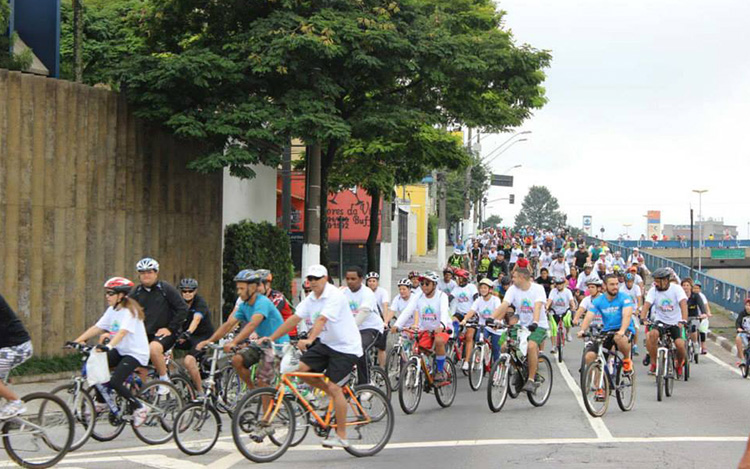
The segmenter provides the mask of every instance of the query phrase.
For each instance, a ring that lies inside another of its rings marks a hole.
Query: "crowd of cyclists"
[[[186,351],[182,363],[192,383],[191,399],[200,400],[205,389],[207,345],[219,343],[246,390],[276,386],[281,359],[293,343],[300,353],[295,369],[309,388],[329,396],[336,421],[345,421],[352,407],[347,385],[374,383],[373,367],[388,368],[388,355],[395,341],[387,336],[409,333],[419,350],[432,354],[431,380],[437,387],[456,379],[445,362],[453,359],[464,373],[469,371],[471,357],[485,327],[508,328],[508,336],[493,335],[489,338],[493,362],[506,348],[505,341],[525,331],[526,381],[518,387],[533,396],[541,384],[537,374],[540,354],[550,344],[550,354],[561,353],[560,342],[572,342],[571,327],[580,326],[579,339],[592,333],[606,334],[601,347],[621,353],[624,374],[633,374],[639,335],[645,339],[644,364],[655,374],[660,335],[667,334],[675,344],[677,379],[683,376],[687,355],[686,340],[700,344],[698,353],[706,354],[706,333],[711,310],[700,284],[689,278],[680,279],[668,268],[650,272],[637,248],[626,260],[619,252],[612,252],[606,243],[587,245],[583,237],[573,238],[563,230],[507,229],[487,228],[466,243],[458,241],[442,272],[413,272],[397,282],[398,292],[391,298],[376,272],[366,273],[358,266],[346,268],[345,286],[335,287],[324,265],[312,265],[303,275],[303,291],[296,308],[282,293],[272,288],[273,274],[267,269],[245,269],[234,276],[237,298],[230,316],[216,329],[210,307],[198,291],[198,280],[183,278],[176,288],[159,277],[160,265],[154,258],[144,258],[136,264],[138,284],[124,277],[112,277],[102,285],[108,307],[97,322],[69,343],[73,346],[95,342],[93,353],[104,352],[112,372],[108,383],[93,386],[94,413],[120,414],[138,428],[148,419],[148,409],[131,385],[132,376],[139,376],[142,384],[152,375],[160,395],[173,390],[166,357],[173,348]],[[4,298],[0,296],[0,396],[8,402],[0,410],[0,422],[26,412],[23,401],[6,384],[9,371],[29,358],[33,350],[29,334]],[[750,299],[737,319],[737,350],[742,367],[750,335]],[[323,446],[348,448],[347,425],[338,425],[323,439]],[[596,344],[587,344],[582,359],[582,368],[597,358]],[[362,404],[372,398],[372,390],[358,395]],[[267,429],[253,436],[262,439],[274,433]]]

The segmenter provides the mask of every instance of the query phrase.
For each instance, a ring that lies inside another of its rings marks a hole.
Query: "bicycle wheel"
[[[399,398],[400,408],[407,414],[411,414],[416,411],[420,402],[422,393],[422,382],[423,378],[419,360],[414,359],[408,361],[402,368],[400,377]]]
[[[96,413],[94,427],[91,436],[95,441],[105,442],[113,440],[119,436],[125,427],[126,423],[119,415],[112,414],[108,406],[103,412]],[[125,400],[116,393],[111,394],[118,409],[125,409]],[[94,387],[88,389],[87,393],[96,404],[97,389]]]
[[[562,327],[558,327],[556,340],[557,350],[557,358],[559,363],[563,363],[563,349],[565,338],[565,329]]]
[[[527,393],[530,403],[536,407],[542,406],[546,403],[550,396],[553,382],[553,374],[551,364],[548,358],[544,355],[539,355],[538,368],[534,381],[539,384],[539,386],[534,393]]]
[[[295,433],[289,447],[294,447],[300,444],[305,439],[310,428],[310,417],[309,413],[302,403],[294,396],[292,398],[288,397],[291,406],[295,416]]]
[[[594,417],[602,417],[606,412],[608,407],[610,394],[610,385],[608,377],[605,375],[602,365],[598,360],[587,364],[585,372],[584,386],[582,389],[584,403],[588,413]]]
[[[71,411],[75,423],[74,438],[69,451],[75,451],[84,445],[91,435],[94,429],[95,419],[95,409],[93,399],[83,389],[77,390],[77,385],[73,383],[63,385],[59,386],[52,390],[51,394],[58,396],[63,400]]]
[[[690,374],[690,360],[689,355],[688,357],[685,361],[683,368],[683,378],[686,383],[689,380]]]
[[[170,377],[170,381],[177,389],[183,401],[183,403],[187,403],[191,402],[195,399],[196,391],[190,378],[182,374],[178,374]]]
[[[370,368],[370,383],[382,391],[390,401],[391,396],[391,392],[388,377],[384,369],[378,366],[374,366]]]
[[[232,435],[236,446],[243,456],[254,462],[261,463],[274,461],[286,452],[290,445],[295,434],[295,421],[294,412],[288,399],[277,400],[277,391],[273,388],[260,388],[249,393],[240,400],[234,410],[232,421]],[[264,422],[264,417],[267,412],[273,419],[268,422]],[[278,406],[277,411],[271,411]]]
[[[747,378],[749,373],[748,366],[747,362],[740,365],[741,373],[741,374],[743,378]]]
[[[657,359],[657,372],[656,376],[657,396],[657,401],[661,402],[663,400],[664,388],[664,377],[666,365],[663,353],[659,352]]]
[[[469,383],[470,387],[473,391],[477,391],[481,386],[484,373],[484,363],[482,359],[482,353],[481,346],[474,347],[474,349],[469,360]]]
[[[150,445],[165,443],[172,438],[174,425],[177,415],[183,406],[181,394],[175,386],[168,382],[154,379],[143,386],[136,397],[147,408],[148,412],[145,422],[140,427],[132,426],[134,433],[143,442]]]
[[[382,450],[390,439],[394,426],[394,412],[389,399],[379,388],[371,385],[358,386],[354,393],[360,405],[350,400],[347,415],[347,439],[351,445],[345,451],[355,456],[360,457],[373,456]],[[369,392],[369,398],[364,402],[360,402],[360,396]],[[357,425],[356,422],[364,422]]]
[[[243,396],[247,390],[245,383],[241,379],[231,365],[227,365],[221,369],[221,384],[222,398],[230,414],[231,414],[231,409],[234,409],[236,405]]]
[[[671,397],[673,393],[674,382],[676,377],[675,372],[675,360],[673,354],[670,352],[666,361],[667,366],[665,370],[666,372],[664,381],[665,387],[665,394],[667,397]]]
[[[508,381],[509,381],[508,389],[508,393],[511,398],[514,399],[520,395],[524,382],[523,378],[520,372],[513,366],[509,365]]]
[[[618,374],[616,378],[616,398],[618,405],[622,411],[629,411],[633,409],[636,396],[636,374],[634,370],[629,373],[625,373],[620,366],[618,370]]]
[[[393,391],[397,391],[399,387],[399,379],[401,368],[401,351],[395,347],[389,351],[386,362],[386,370],[388,377],[390,389]]]
[[[32,468],[47,468],[53,466],[63,459],[69,450],[74,438],[74,417],[63,399],[50,393],[38,392],[21,397],[27,409],[22,415],[4,421],[2,428],[2,437],[3,445],[7,453],[12,460],[23,467]]]
[[[488,404],[491,412],[499,412],[504,405],[507,399],[509,387],[508,379],[510,374],[508,365],[506,359],[501,358],[494,363],[490,372],[487,393]]]
[[[211,406],[204,403],[195,402],[183,407],[176,416],[173,432],[175,442],[180,450],[186,454],[191,455],[201,455],[206,453],[212,449],[219,437],[221,429],[221,419],[217,411]]]
[[[457,391],[457,382],[456,367],[453,361],[447,358],[446,358],[444,366],[444,371],[446,375],[446,380],[442,383],[441,383],[436,387],[435,394],[436,399],[439,405],[444,408],[451,406],[455,398]]]

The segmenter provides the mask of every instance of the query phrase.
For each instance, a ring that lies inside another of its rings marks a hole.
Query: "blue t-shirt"
[[[271,301],[264,295],[257,294],[254,302],[252,305],[247,302],[242,302],[235,314],[235,318],[244,322],[250,322],[253,315],[260,314],[264,316],[263,320],[257,327],[255,331],[259,337],[267,337],[274,333],[284,322],[280,313]],[[285,335],[274,341],[279,344],[289,342],[289,336]]]
[[[622,324],[623,313],[624,307],[633,307],[632,298],[628,295],[619,291],[618,294],[610,301],[606,294],[600,295],[592,301],[589,311],[601,316],[603,325],[603,331],[608,331],[619,330]],[[631,317],[631,322],[627,329],[634,333],[635,331],[633,322]]]

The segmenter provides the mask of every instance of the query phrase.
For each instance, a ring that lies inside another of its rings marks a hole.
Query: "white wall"
[[[223,186],[223,226],[247,219],[254,222],[261,222],[266,221],[276,225],[276,201],[277,169],[262,165],[256,165],[251,167],[256,173],[256,177],[248,180],[239,179],[230,175],[228,167],[224,169]]]

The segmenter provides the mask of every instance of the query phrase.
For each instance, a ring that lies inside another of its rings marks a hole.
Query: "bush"
[[[437,215],[430,215],[428,218],[427,248],[429,252],[434,249],[437,241],[438,230],[439,218]]]
[[[224,317],[231,311],[236,299],[236,290],[233,278],[241,269],[269,269],[273,274],[273,288],[282,292],[291,300],[291,289],[293,278],[293,267],[289,237],[284,230],[267,222],[255,223],[248,221],[244,221],[237,224],[228,225],[225,230],[225,239],[223,259],[223,283]]]

